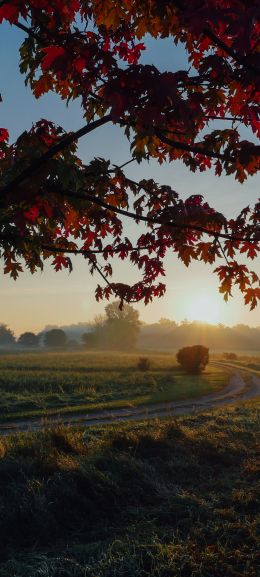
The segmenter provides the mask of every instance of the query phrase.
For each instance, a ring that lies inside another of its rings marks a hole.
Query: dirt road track
[[[221,366],[232,373],[227,386],[219,392],[205,395],[196,399],[188,399],[176,402],[160,403],[151,405],[104,411],[89,414],[85,413],[80,414],[49,417],[47,421],[44,419],[35,419],[21,420],[5,423],[0,423],[0,435],[6,435],[18,432],[35,431],[43,428],[49,425],[62,424],[66,426],[76,426],[84,427],[103,424],[112,424],[116,422],[167,417],[199,412],[251,399],[260,395],[260,377],[245,368],[241,371],[232,372],[235,368],[223,363],[211,363],[217,366]],[[246,384],[242,376],[241,372],[246,373],[250,373],[250,383]]]

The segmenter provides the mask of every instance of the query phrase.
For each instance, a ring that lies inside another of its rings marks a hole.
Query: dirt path
[[[227,369],[232,372],[228,384],[225,388],[218,392],[205,395],[196,399],[188,399],[180,401],[163,403],[159,403],[152,405],[143,406],[121,409],[101,411],[89,414],[85,413],[66,416],[50,416],[47,420],[42,418],[36,419],[19,420],[7,423],[0,423],[0,435],[6,435],[17,432],[35,431],[52,424],[62,424],[68,426],[72,425],[83,426],[91,426],[99,424],[105,424],[124,421],[137,420],[174,416],[198,412],[250,399],[260,395],[260,377],[243,368],[243,372],[250,373],[251,381],[249,385],[246,384],[240,372],[233,372],[235,368],[219,363],[212,363]]]

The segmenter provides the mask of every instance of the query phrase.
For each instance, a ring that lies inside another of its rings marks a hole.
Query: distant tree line
[[[116,301],[107,305],[104,315],[97,316],[92,323],[82,323],[64,327],[48,327],[38,334],[29,331],[22,333],[17,339],[14,333],[6,324],[0,323],[0,347],[7,348],[15,345],[26,348],[44,347],[57,349],[65,348],[70,349],[83,347],[87,349],[100,348],[126,350],[135,348],[161,350],[166,349],[171,350],[194,345],[194,343],[223,351],[223,356],[233,354],[239,350],[259,350],[260,336],[260,327],[251,327],[241,324],[231,327],[220,325],[209,325],[204,323],[183,321],[179,324],[164,318],[153,324],[144,324],[139,321],[139,312],[130,305],[125,305],[121,311]],[[227,360],[233,360],[230,356],[226,356]]]
[[[215,325],[206,324],[206,323],[184,321],[179,324],[167,319],[161,319],[158,323],[143,325],[137,343],[140,348],[161,349],[176,349],[186,346],[191,346],[195,343],[209,347],[211,349],[218,349],[223,351],[238,350],[259,350],[260,338],[260,327],[251,327],[241,324],[231,327],[225,326],[221,324]]]
[[[67,346],[68,340],[65,332],[61,329],[53,329],[46,332],[42,334],[36,334],[30,331],[22,333],[16,340],[12,330],[5,324],[0,324],[0,346],[8,348],[16,344],[23,347],[32,348],[39,347],[41,340],[43,345],[49,348],[63,348]]]
[[[89,332],[82,335],[82,345],[86,348],[95,348],[122,349],[126,350],[133,349],[136,345],[140,329],[139,312],[127,303],[121,311],[120,307],[120,303],[116,301],[107,305],[105,309],[105,315],[96,317],[91,327]],[[64,330],[57,328],[53,328],[37,335],[32,332],[26,332],[21,334],[16,341],[14,334],[6,325],[2,324],[0,327],[0,346],[11,346],[15,344],[25,347],[31,348],[38,347],[41,343],[45,348],[52,349],[59,349],[72,348],[77,346],[77,342],[69,340]]]

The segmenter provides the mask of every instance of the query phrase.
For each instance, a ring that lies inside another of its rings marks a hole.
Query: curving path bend
[[[212,364],[223,367],[228,370],[231,374],[228,384],[224,389],[215,393],[211,393],[195,399],[189,399],[175,402],[159,403],[151,405],[111,410],[100,411],[89,414],[85,413],[66,416],[57,416],[49,417],[48,420],[42,418],[36,419],[19,420],[7,423],[0,423],[0,435],[6,435],[21,432],[35,431],[53,425],[60,425],[71,426],[75,425],[84,427],[105,424],[112,424],[118,422],[133,420],[140,420],[181,415],[199,412],[251,399],[260,395],[260,377],[243,367],[243,373],[250,373],[251,379],[250,384],[246,384],[240,371],[233,372],[234,366],[218,362]]]

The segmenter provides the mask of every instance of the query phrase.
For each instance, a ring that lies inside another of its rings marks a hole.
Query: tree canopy
[[[111,349],[130,349],[135,346],[138,338],[141,323],[139,319],[139,312],[132,306],[126,303],[122,310],[120,307],[120,301],[114,301],[107,305],[105,308],[106,315],[96,317],[92,331],[82,335],[82,339],[85,344],[90,347],[101,347]]]
[[[65,347],[67,343],[67,339],[66,334],[62,329],[50,329],[52,330],[48,331],[44,334],[44,338],[43,341],[45,346],[51,348],[61,348]]]
[[[13,331],[5,324],[0,324],[0,346],[3,345],[12,345],[15,343],[15,339]]]
[[[40,340],[39,336],[32,332],[25,332],[20,335],[18,340],[18,344],[27,347],[37,347],[39,344],[39,340]]]
[[[216,177],[226,173],[241,183],[259,169],[259,146],[255,140],[260,133],[259,110],[259,2],[242,0],[109,0],[0,0],[0,23],[6,21],[23,30],[25,36],[20,49],[20,69],[36,99],[51,90],[67,102],[80,98],[86,123],[80,130],[68,133],[47,119],[41,119],[20,135],[16,142],[9,143],[8,127],[0,128],[0,154],[1,194],[0,245],[5,272],[16,279],[25,266],[32,272],[43,267],[44,260],[50,258],[56,271],[73,268],[69,254],[83,254],[92,273],[97,272],[103,280],[96,290],[97,300],[114,296],[125,302],[149,301],[164,294],[164,256],[173,252],[187,267],[192,260],[200,260],[213,265],[220,282],[219,290],[227,301],[235,284],[244,294],[245,303],[254,309],[260,296],[259,278],[246,262],[258,255],[260,235],[260,201],[229,218],[210,206],[201,195],[192,194],[184,201],[169,185],[158,185],[152,178],[135,181],[127,176],[127,162],[156,159],[159,163],[181,161],[194,173],[214,169]],[[77,141],[103,125],[119,125],[130,145],[130,159],[120,167],[107,158],[95,158],[87,165],[77,155]],[[181,42],[187,52],[189,61],[188,69],[160,72],[153,64],[143,65],[140,60],[148,35],[157,38],[171,38],[174,57],[174,46]],[[115,256],[128,259],[140,272],[140,280],[131,285],[117,282],[113,275],[112,263]],[[139,235],[129,236],[125,224],[127,217],[139,226]],[[248,130],[250,141],[241,136],[241,126]]]

